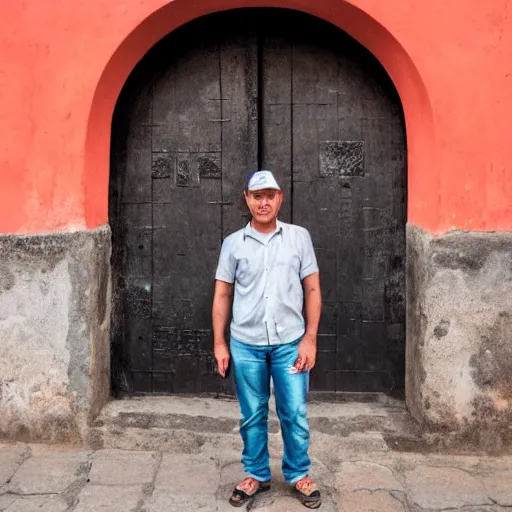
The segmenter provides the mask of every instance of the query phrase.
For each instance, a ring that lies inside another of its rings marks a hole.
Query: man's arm
[[[214,354],[217,362],[219,374],[224,377],[228,368],[230,356],[228,346],[226,342],[225,335],[226,328],[230,317],[233,292],[233,284],[225,282],[220,280],[216,280],[215,288],[212,311],[212,318],[214,337]]]
[[[317,335],[321,312],[322,300],[320,286],[319,272],[316,272],[304,278],[303,282],[305,301],[306,327],[306,331],[299,345],[299,354],[295,366],[300,371],[307,371],[312,369],[315,365],[316,361],[317,339]]]

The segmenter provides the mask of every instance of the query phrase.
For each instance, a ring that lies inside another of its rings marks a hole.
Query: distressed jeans
[[[308,456],[308,451],[310,438],[307,417],[307,399],[309,372],[294,373],[292,369],[298,355],[298,345],[300,340],[281,345],[254,346],[231,339],[230,345],[236,392],[240,405],[242,417],[240,425],[240,430],[244,445],[242,460],[245,472],[259,481],[269,481],[271,476],[269,463],[268,440],[268,418],[270,391],[270,378],[273,378],[277,412],[281,426],[284,448],[282,467],[284,477],[287,482],[293,484],[308,474],[311,462]]]

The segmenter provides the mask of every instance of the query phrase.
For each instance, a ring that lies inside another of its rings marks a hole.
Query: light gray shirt
[[[215,279],[234,284],[234,293],[231,328],[231,337],[239,341],[255,345],[282,344],[291,342],[301,337],[305,331],[305,322],[302,314],[304,302],[303,290],[301,281],[306,277],[319,271],[310,235],[306,229],[298,226],[277,221],[277,230],[269,237],[254,230],[249,224],[244,228],[227,237],[223,242]]]

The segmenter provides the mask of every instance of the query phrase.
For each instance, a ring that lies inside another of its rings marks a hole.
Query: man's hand
[[[316,361],[316,336],[311,334],[306,333],[299,344],[298,351],[298,357],[294,365],[298,371],[308,371],[312,369],[315,365]]]
[[[223,377],[225,377],[229,365],[230,355],[229,350],[225,341],[225,340],[214,341],[214,355],[217,362],[217,366],[219,374]]]
[[[306,332],[299,344],[298,357],[294,366],[299,371],[309,371],[315,366],[316,360],[318,326],[321,312],[321,302],[322,302],[320,289],[319,272],[316,272],[304,278],[303,282],[305,297],[306,323]]]

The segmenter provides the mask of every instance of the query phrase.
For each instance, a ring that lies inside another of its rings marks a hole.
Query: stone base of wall
[[[458,440],[484,449],[497,450],[504,444],[512,444],[512,233],[453,232],[436,238],[410,224],[407,229],[407,299],[406,376],[406,397],[409,410],[418,421],[436,429],[442,428],[458,434]]]
[[[4,438],[31,441],[64,442],[81,442],[89,421],[95,416],[109,399],[110,381],[110,358],[109,337],[111,278],[110,273],[111,230],[106,226],[95,230],[75,233],[27,236],[13,235],[0,235],[0,436]]]
[[[111,312],[110,229],[106,226],[95,230],[75,233],[28,236],[10,235],[0,236],[0,437],[27,441],[82,442],[86,437],[88,426],[110,398],[110,320]],[[436,238],[410,224],[407,229],[407,298],[406,399],[411,413],[423,426],[457,433],[457,442],[498,451],[503,444],[512,445],[512,288],[512,233],[486,233],[454,232]]]

